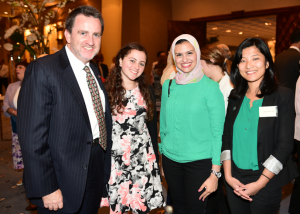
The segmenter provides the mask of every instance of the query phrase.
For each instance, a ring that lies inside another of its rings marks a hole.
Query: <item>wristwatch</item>
[[[222,174],[221,172],[217,172],[213,170],[209,171],[216,176],[218,178],[219,178],[223,175]]]

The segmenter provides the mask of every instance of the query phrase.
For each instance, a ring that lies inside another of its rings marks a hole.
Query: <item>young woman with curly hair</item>
[[[112,141],[113,139],[111,175],[108,185],[108,199],[102,199],[102,207],[109,204],[110,208],[110,213],[122,213],[132,211],[135,213],[147,213],[153,209],[164,206],[161,182],[159,171],[158,162],[157,125],[155,106],[155,97],[153,88],[146,84],[144,70],[147,63],[147,53],[144,47],[137,43],[130,43],[121,48],[116,57],[116,64],[114,69],[105,83],[105,86],[108,94],[113,120]]]

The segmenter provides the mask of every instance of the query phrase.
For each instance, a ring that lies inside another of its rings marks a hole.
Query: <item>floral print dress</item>
[[[113,125],[112,138],[113,142],[112,151],[112,158],[111,175],[108,185],[109,183],[108,193],[109,197],[102,199],[101,206],[110,206],[110,214],[120,214],[128,211],[132,211],[139,214],[148,213],[150,210],[164,206],[164,201],[162,192],[162,188],[158,165],[147,126],[146,125],[146,108],[145,103],[138,87],[134,89],[126,91],[127,103],[124,103],[125,108],[122,114],[113,115]]]

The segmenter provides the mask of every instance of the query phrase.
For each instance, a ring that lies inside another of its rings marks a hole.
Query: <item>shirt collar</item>
[[[72,68],[74,72],[82,71],[86,65],[87,66],[90,68],[90,63],[85,64],[76,57],[71,51],[68,47],[67,44],[65,47],[68,58],[70,62]]]
[[[290,48],[296,49],[300,54],[300,49],[298,47],[294,46],[290,46]]]

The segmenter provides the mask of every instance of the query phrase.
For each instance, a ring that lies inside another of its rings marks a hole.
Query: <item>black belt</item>
[[[92,141],[92,146],[98,145],[99,143],[99,138],[97,138]]]

